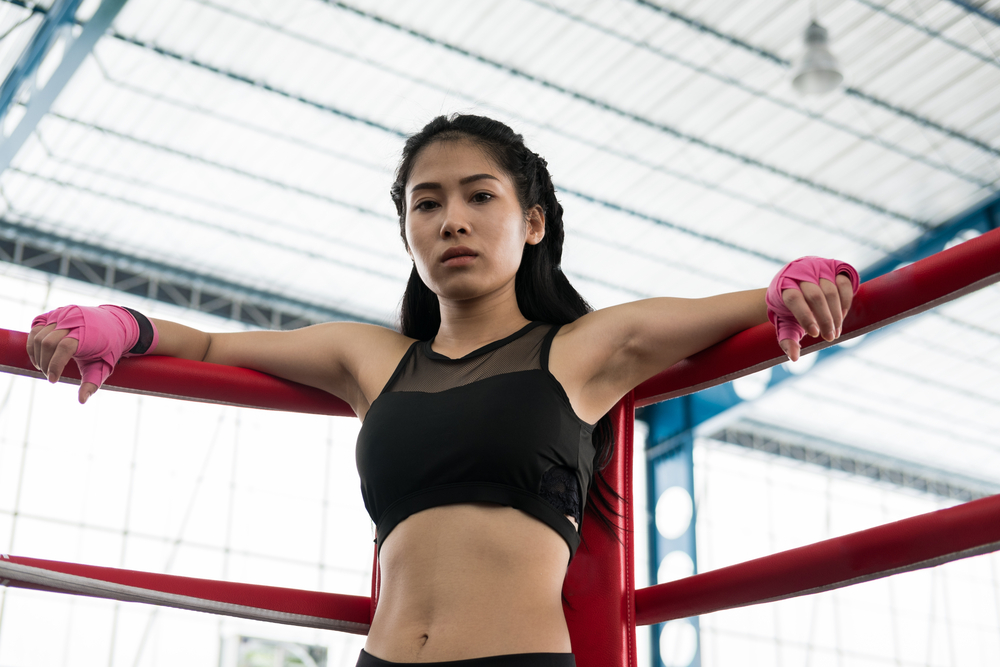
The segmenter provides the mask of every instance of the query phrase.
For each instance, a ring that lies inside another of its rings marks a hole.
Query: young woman
[[[669,366],[769,317],[763,289],[701,299],[654,298],[592,312],[560,270],[564,222],[545,161],[525,147],[522,138],[504,124],[477,116],[439,117],[407,141],[392,190],[405,246],[414,264],[402,303],[401,332],[363,324],[329,323],[289,332],[210,334],[108,305],[95,309],[66,306],[34,321],[27,345],[33,363],[54,382],[72,357],[85,373],[80,402],[87,401],[127,350],[247,367],[320,388],[348,401],[363,422],[356,453],[365,503],[377,527],[382,595],[358,665],[456,664],[464,667],[565,667],[575,665],[560,596],[566,568],[579,541],[578,528],[596,468],[607,459],[611,433],[602,418],[631,388]],[[848,266],[810,257],[786,268],[768,296],[779,331],[797,324],[828,341],[838,337],[858,279]],[[790,358],[797,359],[802,328],[780,342]]]

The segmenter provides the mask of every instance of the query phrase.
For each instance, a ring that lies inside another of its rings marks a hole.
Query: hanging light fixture
[[[814,19],[807,28],[805,34],[805,52],[795,71],[792,81],[793,87],[802,94],[821,94],[829,92],[836,88],[843,80],[843,75],[840,70],[836,59],[828,48],[828,32]]]

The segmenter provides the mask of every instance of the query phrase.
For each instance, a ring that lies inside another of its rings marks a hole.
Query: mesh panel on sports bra
[[[526,326],[531,329],[514,340],[509,340],[519,335],[520,331],[506,338],[478,349],[459,359],[451,359],[433,351],[429,341],[419,343],[399,375],[390,381],[383,392],[400,392],[407,391],[435,393],[462,386],[499,375],[528,370],[543,369],[541,355],[544,339],[552,326],[533,323]]]
[[[531,323],[524,328],[506,338],[478,349],[458,359],[451,359],[433,351],[430,341],[418,343],[399,373],[386,386],[384,393],[405,392],[436,393],[504,374],[530,370],[547,370],[547,358],[542,358],[545,339],[553,327],[539,323]],[[558,466],[545,471],[538,494],[565,515],[574,517],[579,527],[582,518],[579,482],[575,473],[569,468]]]

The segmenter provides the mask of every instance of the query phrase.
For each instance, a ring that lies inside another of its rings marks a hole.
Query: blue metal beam
[[[30,86],[41,62],[60,36],[60,29],[71,25],[81,0],[56,0],[45,14],[41,24],[0,87],[0,118],[5,118],[16,96],[26,84]]]
[[[24,114],[16,125],[0,143],[0,174],[5,170],[83,61],[91,52],[98,39],[104,34],[127,0],[103,0],[93,16],[82,28],[78,36],[74,37],[75,15],[82,0],[56,0],[46,14],[41,25],[9,75],[0,88],[0,118],[6,118],[15,101],[24,103]],[[65,40],[64,55],[49,79],[40,89],[35,86],[35,77],[39,65],[59,40]],[[27,100],[18,99],[27,95]]]

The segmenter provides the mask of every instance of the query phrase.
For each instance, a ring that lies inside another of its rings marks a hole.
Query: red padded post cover
[[[603,476],[624,499],[613,503],[622,517],[618,521],[621,527],[616,539],[592,516],[585,516],[582,533],[583,541],[572,561],[563,588],[565,611],[577,667],[636,667],[636,661],[632,518],[632,448],[634,417],[634,398],[631,392],[611,411],[616,433],[614,455]]]

